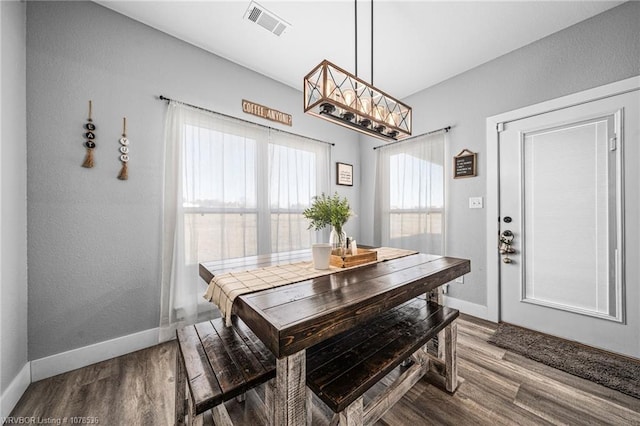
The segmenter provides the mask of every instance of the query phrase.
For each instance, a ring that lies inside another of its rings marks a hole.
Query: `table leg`
[[[307,415],[306,421],[307,421],[306,425],[309,426],[313,425],[312,424],[312,420],[313,416],[312,417],[313,397],[313,391],[307,387],[306,390],[307,395],[306,408]]]
[[[274,426],[275,424],[274,414],[275,406],[275,379],[272,379],[265,384],[265,401],[264,399],[266,409],[267,425],[270,426]]]
[[[446,339],[444,331],[439,332],[436,338],[433,339],[433,343],[435,343],[436,356],[440,359],[444,360],[445,356],[444,342]],[[443,290],[441,286],[426,293],[426,300],[442,305],[444,304],[443,294]]]
[[[275,386],[272,404],[274,405],[273,412],[273,424],[280,426],[298,426],[307,424],[307,403],[306,380],[306,352],[303,350],[294,354],[277,360],[276,363],[276,371]]]
[[[445,340],[444,345],[446,373],[446,390],[449,392],[454,392],[458,386],[457,367],[457,322],[455,320],[444,329]]]

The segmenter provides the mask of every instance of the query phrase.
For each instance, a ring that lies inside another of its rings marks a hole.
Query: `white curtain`
[[[270,237],[271,245],[267,250],[271,252],[279,252],[307,248],[316,240],[316,233],[308,230],[309,222],[302,214],[303,210],[310,206],[311,198],[323,192],[327,193],[329,189],[330,173],[330,145],[310,140],[303,137],[281,132],[272,131],[268,148],[268,165],[269,198],[267,207],[269,211],[271,231]]]
[[[376,172],[376,193],[374,217],[374,242],[379,245],[410,249],[432,254],[444,254],[444,219],[445,215],[444,172],[444,148],[446,132],[439,132],[434,134],[415,138],[408,141],[396,143],[377,149]]]
[[[315,233],[307,229],[308,223],[301,213],[310,203],[312,197],[329,188],[330,145],[195,108],[172,101],[168,107],[165,125],[165,156],[163,242],[160,341],[173,338],[176,328],[217,316],[219,311],[202,298],[206,285],[198,276],[199,262],[307,248],[315,241]]]

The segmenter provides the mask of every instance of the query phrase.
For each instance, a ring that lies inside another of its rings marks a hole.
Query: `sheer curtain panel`
[[[198,277],[198,263],[207,261],[307,248],[315,239],[301,213],[314,195],[327,190],[329,183],[329,145],[192,107],[171,100],[168,107],[165,128],[165,162],[161,312],[160,328],[162,341],[173,338],[176,328],[218,315],[217,309],[202,298],[206,284]]]
[[[316,233],[308,230],[309,222],[302,214],[303,210],[310,207],[311,198],[323,192],[328,192],[330,177],[330,146],[298,136],[280,132],[272,131],[268,147],[268,167],[269,197],[268,204],[270,223],[270,252],[278,252],[309,248],[315,241]]]
[[[374,242],[383,246],[411,249],[433,254],[444,254],[444,213],[445,209],[444,184],[444,148],[446,132],[438,132],[377,149],[376,172],[376,193],[374,217]]]

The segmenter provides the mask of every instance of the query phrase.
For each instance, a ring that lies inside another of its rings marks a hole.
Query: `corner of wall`
[[[11,412],[27,389],[31,382],[31,363],[27,362],[17,375],[2,393],[0,396],[0,419],[3,419],[9,416]]]
[[[2,142],[0,146],[0,266],[0,314],[0,417],[7,416],[11,411],[31,382],[30,367],[28,360],[27,335],[27,276],[26,223],[27,219],[26,200],[26,3],[17,1],[0,2],[1,59],[0,74],[0,134]]]

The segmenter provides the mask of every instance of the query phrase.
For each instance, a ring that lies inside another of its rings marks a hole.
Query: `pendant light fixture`
[[[304,112],[308,113],[369,135],[385,140],[400,140],[411,135],[412,123],[412,111],[410,107],[373,86],[373,0],[371,0],[371,84],[358,77],[357,68],[357,0],[355,0],[355,75],[333,64],[327,60],[323,61],[304,77]]]

